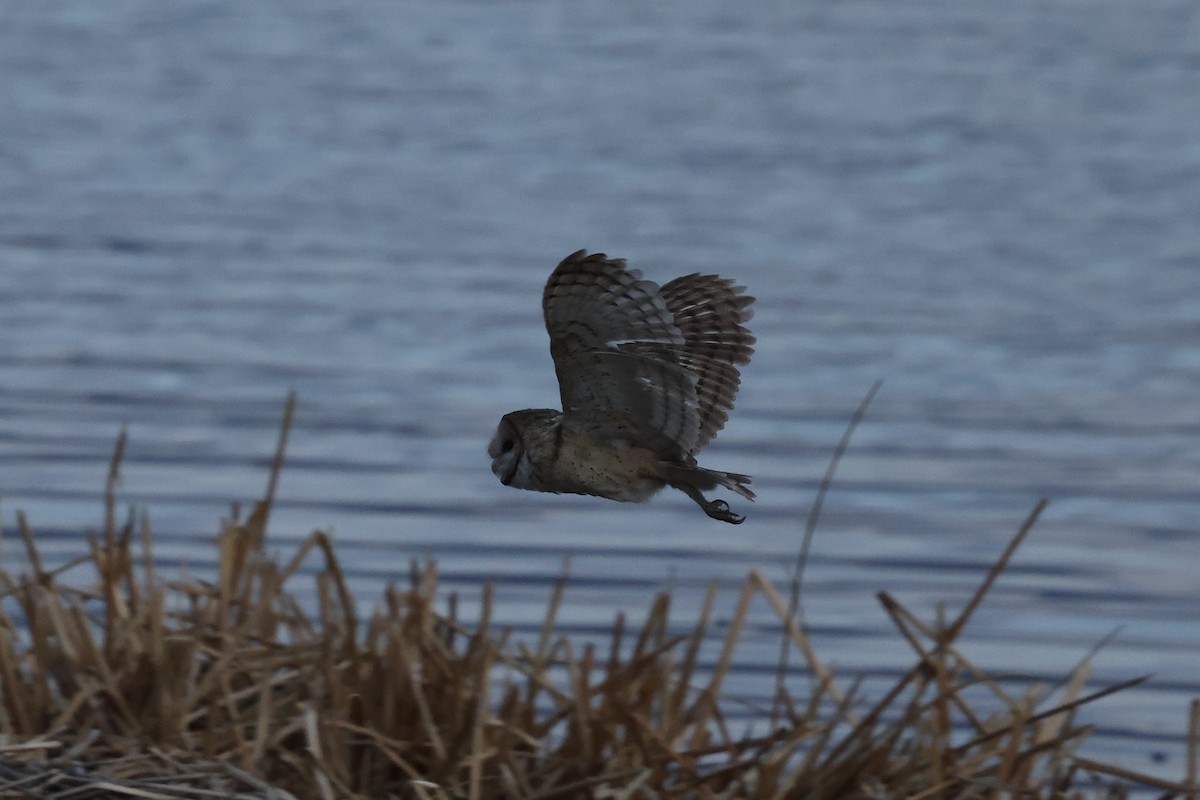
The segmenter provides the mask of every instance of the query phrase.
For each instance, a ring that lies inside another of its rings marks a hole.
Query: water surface
[[[84,528],[97,523],[109,449],[122,425],[131,432],[121,499],[151,512],[162,562],[211,570],[216,520],[262,490],[285,393],[301,396],[271,537],[283,553],[317,527],[332,531],[362,598],[405,574],[412,557],[435,556],[446,585],[472,598],[485,580],[496,584],[502,623],[535,625],[567,554],[574,579],[562,617],[567,630],[599,636],[619,608],[640,614],[656,590],[673,586],[680,625],[695,617],[706,585],[719,581],[726,615],[748,569],[784,579],[818,480],[853,409],[876,378],[885,380],[829,495],[807,578],[806,611],[818,649],[850,674],[895,675],[909,660],[873,595],[885,587],[923,615],[960,606],[1039,497],[1053,502],[968,632],[968,655],[994,668],[1052,681],[1115,627],[1123,631],[1096,659],[1093,687],[1150,672],[1152,681],[1085,712],[1101,729],[1088,753],[1178,779],[1187,700],[1200,694],[1197,389],[1200,384],[1200,145],[1200,10],[1184,0],[988,3],[962,0],[606,3],[361,2],[188,3],[44,1],[5,4],[0,18],[0,511],[10,532],[14,508],[27,511],[50,561],[80,553]],[[752,474],[760,497],[738,529],[710,521],[677,492],[640,507],[506,490],[490,474],[484,448],[501,413],[558,402],[539,306],[541,284],[558,259],[580,247],[625,257],[659,282],[696,269],[736,276],[759,298],[753,328],[760,340],[733,417],[703,463]],[[766,607],[756,607],[733,687],[751,700],[769,694],[778,634]]]

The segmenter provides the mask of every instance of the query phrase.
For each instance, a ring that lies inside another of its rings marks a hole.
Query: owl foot
[[[733,524],[741,524],[745,519],[744,515],[740,515],[732,512],[728,503],[722,499],[707,500],[698,488],[688,483],[674,483],[673,486],[686,493],[711,518]]]
[[[728,503],[723,500],[718,499],[699,504],[709,517],[715,519],[733,524],[740,524],[745,520],[745,516],[737,514],[732,512]]]

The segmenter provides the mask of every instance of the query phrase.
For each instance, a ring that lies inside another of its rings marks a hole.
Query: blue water
[[[1096,659],[1092,688],[1150,672],[1152,681],[1083,712],[1102,732],[1084,751],[1169,778],[1181,777],[1186,702],[1200,693],[1200,416],[1200,136],[1200,7],[1186,0],[1072,2],[928,0],[580,2],[109,2],[38,0],[0,6],[0,516],[10,535],[15,508],[26,510],[52,563],[80,553],[84,528],[97,525],[109,450],[122,425],[130,431],[121,500],[150,511],[160,560],[211,570],[216,520],[261,493],[286,391],[301,397],[270,537],[283,553],[316,528],[330,530],[366,602],[418,557],[437,557],[445,585],[473,598],[484,581],[496,583],[500,621],[523,628],[537,622],[567,554],[574,581],[561,616],[568,631],[603,631],[619,608],[640,616],[656,590],[674,586],[680,624],[694,618],[707,583],[720,582],[719,616],[732,614],[736,587],[755,566],[782,580],[799,546],[801,525],[835,442],[872,381],[885,380],[830,493],[807,577],[806,612],[818,650],[849,674],[890,675],[910,658],[873,596],[886,588],[923,616],[959,607],[1039,497],[1052,505],[968,631],[967,654],[993,668],[1053,681],[1114,627],[1123,631]],[[660,282],[697,269],[737,277],[759,298],[753,328],[760,342],[732,420],[702,462],[754,475],[759,500],[740,529],[709,521],[681,494],[637,506],[506,490],[490,473],[484,447],[501,413],[558,402],[539,309],[541,284],[559,258],[580,247],[622,256]],[[752,699],[768,695],[778,638],[769,610],[756,607],[731,686]]]

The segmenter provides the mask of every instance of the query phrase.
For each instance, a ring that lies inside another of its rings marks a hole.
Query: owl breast
[[[564,427],[554,468],[555,482],[565,492],[596,495],[619,501],[638,502],[646,500],[665,485],[663,481],[654,477],[659,456],[649,449],[631,446],[622,442],[601,442]]]

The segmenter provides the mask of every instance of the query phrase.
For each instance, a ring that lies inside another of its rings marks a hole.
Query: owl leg
[[[733,524],[740,524],[745,520],[745,516],[732,512],[728,503],[722,499],[707,500],[698,488],[689,484],[673,484],[674,487],[683,491],[700,506],[703,511],[711,518]]]

